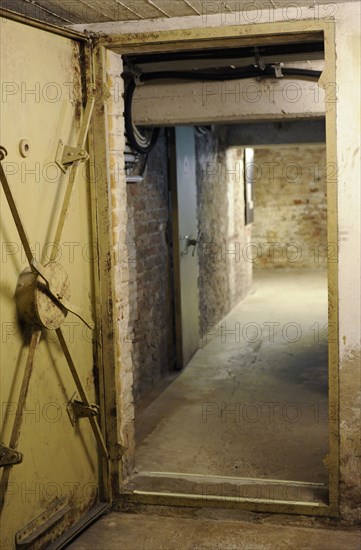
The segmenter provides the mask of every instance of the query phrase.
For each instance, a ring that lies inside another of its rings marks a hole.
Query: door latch
[[[98,405],[90,403],[86,404],[79,400],[74,398],[75,393],[67,405],[67,411],[71,422],[74,427],[80,418],[88,418],[95,417],[99,415],[100,409]]]
[[[23,459],[23,454],[13,449],[7,447],[2,444],[0,444],[0,467],[2,467],[19,464],[21,463]]]
[[[60,139],[56,155],[56,163],[65,174],[67,168],[76,162],[84,162],[89,159],[89,155],[85,149],[81,147],[74,147],[66,145]]]
[[[85,148],[86,139],[94,106],[95,98],[91,97],[88,101],[86,106],[78,140],[76,147],[65,145],[60,138],[55,159],[56,163],[65,174],[68,168],[68,167],[81,162],[85,162],[89,159],[89,155]]]

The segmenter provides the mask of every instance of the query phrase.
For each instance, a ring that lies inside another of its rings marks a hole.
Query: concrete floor
[[[356,530],[329,529],[313,528],[233,521],[201,519],[190,519],[158,516],[111,513],[100,520],[68,547],[72,550],[177,550],[181,548],[185,550],[259,550],[360,550],[360,532]]]
[[[135,477],[130,485],[130,489],[158,490],[199,493],[200,484],[208,483],[213,476],[217,476],[219,484],[223,486],[225,481],[242,485],[244,478],[284,480],[322,484],[327,481],[327,472],[323,462],[328,450],[327,401],[327,348],[325,326],[327,322],[327,282],[325,272],[261,272],[256,277],[252,291],[224,320],[223,331],[221,325],[206,337],[207,343],[196,354],[183,372],[164,382],[163,392],[158,388],[138,410],[136,416],[136,430],[137,444]],[[291,491],[304,491],[301,484]],[[276,323],[274,333],[269,323]]]
[[[234,335],[222,340],[221,331],[213,335],[182,373],[164,382],[163,387],[154,392],[137,413],[137,467],[139,474],[131,481],[130,488],[199,491],[198,475],[203,482],[209,476],[216,476],[222,481],[229,475],[241,485],[243,477],[298,480],[291,488],[303,488],[302,482],[326,482],[326,471],[322,461],[327,451],[327,419],[324,412],[327,401],[327,350],[322,329],[319,338],[314,336],[315,322],[323,328],[327,318],[327,296],[325,275],[318,273],[293,273],[258,275],[253,291],[225,320],[227,330],[237,329],[236,324],[257,323],[264,329],[261,338],[252,338],[251,329],[247,337],[235,341]],[[356,529],[339,529],[333,520],[285,516],[274,514],[254,514],[208,508],[160,511],[154,506],[137,514],[114,512],[101,519],[71,545],[70,550],[91,550],[98,547],[107,550],[239,550],[327,550],[360,550],[360,531]],[[285,341],[281,328],[292,321],[301,327],[303,337],[294,343]],[[280,322],[273,341],[265,327],[265,322]],[[223,414],[221,402],[237,413]]]

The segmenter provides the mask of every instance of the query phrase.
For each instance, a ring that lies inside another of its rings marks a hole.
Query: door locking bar
[[[53,262],[58,253],[58,247],[60,243],[69,206],[74,184],[81,161],[77,160],[69,164],[64,165],[61,161],[63,157],[61,154],[61,160],[56,158],[56,161],[63,172],[67,171],[68,166],[71,166],[67,185],[60,214],[51,252],[50,259]],[[83,117],[83,121],[77,143],[76,150],[85,152],[85,146],[92,115],[95,102],[95,97],[93,96],[88,99]]]
[[[81,400],[79,403],[82,407],[76,406],[76,410],[88,413],[91,409],[92,414],[85,414],[89,419],[95,438],[104,457],[107,461],[109,458],[108,451],[98,423],[95,416],[99,414],[99,408],[95,408],[89,401],[86,392],[76,368],[65,340],[61,327],[55,330],[67,362]],[[93,411],[97,411],[96,415],[94,415]]]
[[[0,467],[2,467],[19,464],[23,461],[23,454],[2,444],[0,444]]]
[[[66,173],[69,166],[78,165],[79,163],[87,161],[89,158],[89,154],[85,149],[85,144],[95,102],[95,98],[91,97],[88,101],[85,109],[83,121],[76,147],[65,145],[61,139],[59,141],[55,161],[62,171]]]

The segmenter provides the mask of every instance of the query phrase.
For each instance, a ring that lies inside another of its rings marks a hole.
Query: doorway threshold
[[[295,505],[318,507],[324,507],[328,505],[328,491],[327,484],[310,482],[253,478],[232,477],[168,472],[152,472],[142,471],[132,476],[125,489],[128,497],[132,496],[131,500],[143,497],[177,497],[182,499],[200,500],[205,507],[210,501],[240,503],[257,503],[286,506]]]

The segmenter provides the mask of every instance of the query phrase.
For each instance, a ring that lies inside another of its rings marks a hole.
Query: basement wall
[[[173,340],[172,281],[170,262],[170,221],[169,214],[167,149],[165,133],[162,133],[148,158],[143,182],[125,185],[121,195],[126,204],[119,206],[117,217],[119,234],[117,252],[122,281],[115,298],[119,308],[122,356],[131,385],[132,395],[127,395],[125,402],[129,402],[129,407],[149,394],[163,376],[172,370],[174,345]],[[244,260],[243,252],[251,237],[251,226],[245,227],[244,214],[244,180],[243,149],[226,148],[223,131],[214,130],[201,135],[196,133],[198,222],[202,237],[198,251],[201,336],[229,312],[248,291],[252,282],[252,262]],[[124,139],[119,135],[123,124],[117,113],[118,104],[113,97],[108,102],[109,122],[112,128],[110,139],[112,162],[115,166],[119,160],[117,144]],[[118,58],[115,54],[107,55],[116,64],[111,77],[116,79]]]
[[[149,155],[143,182],[127,185],[127,209],[128,225],[127,232],[129,259],[133,266],[129,283],[132,287],[132,298],[129,305],[131,352],[134,369],[134,383],[133,390],[135,402],[145,396],[169,369],[172,361],[172,316],[169,238],[168,177],[167,155],[165,134],[163,132]]]
[[[173,367],[173,332],[172,277],[170,270],[170,217],[169,213],[167,147],[165,133],[162,133],[148,158],[143,182],[126,186],[126,243],[128,270],[127,282],[130,292],[128,301],[122,304],[121,312],[125,342],[133,367],[133,398],[135,403],[146,396]],[[249,290],[252,280],[252,262],[244,260],[242,253],[251,236],[251,226],[245,227],[244,216],[244,178],[243,149],[231,148],[227,150],[223,132],[216,130],[202,134],[196,133],[198,224],[201,234],[201,245],[198,249],[199,267],[199,291],[201,336],[228,313]]]
[[[156,385],[160,379],[172,370],[173,354],[172,276],[170,270],[170,221],[168,198],[168,174],[166,138],[163,132],[148,158],[143,182],[126,186],[127,204],[126,242],[129,267],[130,300],[122,309],[126,338],[133,367],[133,396],[135,403],[146,396]],[[244,214],[244,178],[243,149],[231,148],[227,150],[223,132],[216,130],[202,134],[196,133],[198,224],[201,234],[201,245],[198,249],[199,269],[200,337],[227,314],[249,290],[252,280],[252,262],[244,260],[243,252],[251,236],[251,226],[245,227]]]
[[[327,269],[327,218],[326,169],[326,150],[324,146],[300,147],[291,147],[257,148],[254,152],[255,175],[254,194],[255,217],[252,229],[252,241],[258,245],[259,255],[254,264],[255,269]],[[329,247],[328,256],[331,261],[333,252],[336,259],[336,252]]]
[[[124,109],[123,98],[124,83],[121,76],[123,69],[121,56],[110,51],[97,50],[97,68],[103,67],[103,76],[110,94],[97,100],[98,122],[104,114],[105,127],[95,127],[95,136],[106,149],[107,157],[107,182],[103,182],[104,173],[98,166],[97,193],[106,206],[103,220],[111,245],[109,256],[102,255],[103,261],[102,270],[111,272],[112,288],[108,290],[106,309],[109,316],[109,328],[105,336],[109,355],[106,365],[107,374],[110,378],[107,415],[108,437],[112,465],[116,471],[120,460],[119,478],[116,473],[112,481],[119,484],[113,489],[117,495],[121,483],[127,479],[133,465],[135,437],[134,430],[134,404],[151,390],[171,364],[172,344],[172,326],[169,291],[170,277],[169,272],[168,225],[169,217],[167,191],[167,161],[165,136],[161,135],[154,149],[149,155],[143,183],[126,185],[124,153],[125,147]],[[109,227],[106,222],[107,214],[109,218]]]
[[[201,333],[205,334],[209,327],[217,323],[247,294],[252,282],[252,262],[244,260],[242,253],[246,245],[250,240],[251,226],[245,227],[244,180],[243,151],[235,148],[227,149],[223,132],[215,129],[201,135],[196,133],[197,176],[198,224],[201,234],[201,246],[199,250],[199,281]]]

